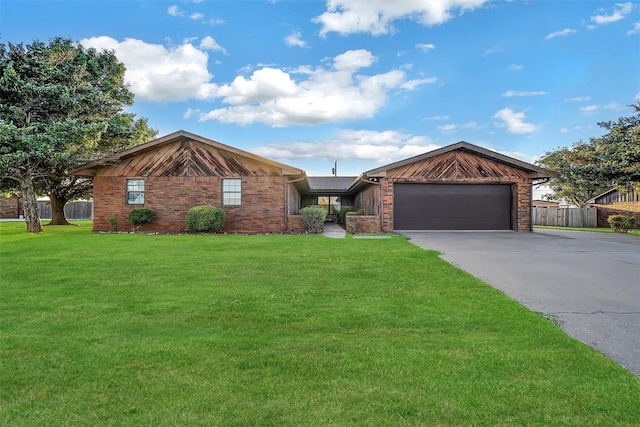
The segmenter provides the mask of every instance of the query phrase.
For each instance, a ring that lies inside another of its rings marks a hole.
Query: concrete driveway
[[[640,376],[640,238],[636,236],[605,233],[584,232],[544,229],[529,233],[505,232],[404,232],[398,233],[409,238],[412,243],[422,248],[440,251],[443,258],[500,290],[532,310],[556,317],[567,334],[595,348],[636,374]]]

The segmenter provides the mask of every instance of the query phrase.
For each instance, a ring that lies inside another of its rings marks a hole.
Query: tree
[[[602,136],[590,139],[588,142],[580,141],[569,148],[559,148],[544,155],[538,162],[542,166],[558,173],[560,177],[550,180],[550,186],[556,197],[566,199],[577,206],[584,206],[588,200],[613,187],[625,189],[632,185],[632,175],[640,172],[640,104],[631,105],[635,112],[629,117],[622,117],[615,121],[599,122],[598,126],[606,130]]]
[[[135,120],[134,114],[122,113],[117,115],[110,121],[106,131],[102,136],[93,150],[90,158],[70,156],[67,161],[59,164],[58,169],[53,171],[42,179],[38,180],[36,188],[43,194],[48,194],[51,205],[52,219],[47,225],[69,225],[64,210],[65,205],[71,200],[90,197],[93,189],[93,179],[84,177],[68,176],[67,171],[88,161],[118,150],[143,143],[155,137],[158,132],[154,129],[149,128],[146,118]]]
[[[38,41],[26,46],[22,44],[0,44],[0,179],[13,181],[23,196],[26,225],[29,232],[42,232],[42,227],[37,210],[36,189],[45,189],[66,202],[69,196],[62,193],[61,188],[81,184],[66,175],[67,170],[83,159],[88,160],[96,157],[99,153],[119,148],[119,144],[132,143],[141,127],[149,129],[145,121],[135,121],[132,115],[123,113],[123,109],[133,104],[133,95],[124,82],[124,66],[118,61],[113,52],[98,52],[94,49],[86,49],[68,39],[54,38],[47,44]],[[130,139],[120,137],[124,134],[130,135]]]

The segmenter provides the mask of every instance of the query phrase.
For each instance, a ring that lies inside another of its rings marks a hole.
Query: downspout
[[[537,179],[535,177],[532,181],[532,185],[530,191],[530,232],[534,232],[534,228],[533,201],[533,186],[535,185],[544,184],[550,181],[550,178],[537,178],[541,180],[542,181],[537,182],[533,182]]]
[[[384,187],[381,182],[371,181],[367,181],[363,179],[361,174],[358,178],[358,180],[363,183],[370,184],[374,184],[379,186],[380,188],[380,198],[378,202],[378,206],[380,221],[381,230],[384,231],[384,222],[383,224],[384,217],[383,213],[384,207],[384,202],[383,204],[384,196]]]
[[[284,186],[284,226],[283,233],[287,233],[286,232],[288,228],[288,220],[289,216],[288,211],[288,192],[289,184],[297,182],[299,182],[306,179],[306,175],[302,177],[294,180],[287,181]]]

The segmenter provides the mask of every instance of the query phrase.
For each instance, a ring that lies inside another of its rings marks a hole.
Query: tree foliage
[[[37,40],[30,44],[0,44],[0,177],[4,188],[13,184],[22,194],[28,232],[42,232],[37,210],[36,191],[58,195],[64,203],[86,190],[75,190],[86,183],[67,176],[67,171],[81,162],[130,144],[138,137],[156,133],[147,127],[146,120],[136,121],[133,115],[122,110],[133,104],[133,95],[124,82],[124,67],[111,52],[88,49],[67,39],[55,38],[46,44]]]
[[[580,141],[569,148],[559,148],[544,155],[538,163],[542,166],[558,173],[559,177],[551,180],[550,185],[556,198],[563,198],[578,206],[584,206],[588,200],[613,187],[624,189],[639,183],[631,181],[634,174],[640,174],[640,103],[630,106],[635,110],[630,117],[622,117],[615,121],[598,122],[598,125],[606,131],[601,137],[590,138],[588,142]]]

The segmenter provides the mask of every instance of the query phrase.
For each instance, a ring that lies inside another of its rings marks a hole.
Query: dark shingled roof
[[[356,179],[358,177],[341,177],[329,176],[327,177],[307,177],[308,186],[311,192],[344,192],[348,191]]]

